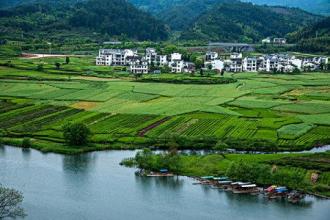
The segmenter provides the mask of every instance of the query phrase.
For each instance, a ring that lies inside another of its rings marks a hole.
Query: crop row
[[[38,118],[35,120],[27,122],[28,123],[21,124],[18,126],[13,127],[12,130],[14,130],[20,132],[32,132],[40,130],[43,126],[48,125],[57,121],[65,118],[78,113],[83,110],[75,109],[64,109],[61,111],[59,111],[52,114],[46,115],[44,117]]]
[[[31,110],[26,112],[14,115],[10,118],[0,121],[0,127],[4,129],[9,128],[19,123],[24,123],[36,118],[40,117],[65,109],[65,107],[59,106],[42,106],[41,104],[40,108]]]
[[[150,115],[135,115],[123,114],[119,114],[107,118],[91,125],[90,127],[93,132],[96,133],[122,134],[136,133],[140,129],[141,129],[154,121],[157,117],[158,116]]]

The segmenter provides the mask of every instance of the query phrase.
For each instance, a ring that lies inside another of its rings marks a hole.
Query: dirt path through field
[[[155,122],[139,131],[138,134],[138,136],[143,137],[147,132],[156,127],[162,124],[170,119],[172,117],[167,116],[169,117],[166,117],[160,120]]]
[[[66,56],[73,57],[81,57],[86,55],[79,55],[57,54],[37,54],[27,53],[23,53],[22,52],[21,57],[29,59],[47,58],[53,57],[57,58],[55,57],[68,57]]]

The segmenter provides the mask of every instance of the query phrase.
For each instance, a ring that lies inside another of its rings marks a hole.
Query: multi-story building
[[[215,59],[217,60],[208,61],[204,63],[204,67],[206,68],[210,68],[209,67],[211,64],[211,69],[220,72],[224,69],[224,61],[223,61],[219,59]]]
[[[207,61],[211,61],[217,59],[218,59],[218,54],[219,53],[215,52],[208,51],[205,56],[205,60]]]
[[[256,72],[258,71],[257,58],[255,57],[247,57],[243,59],[243,71],[252,72]]]
[[[144,59],[137,59],[135,60],[130,63],[130,67],[129,69],[131,73],[136,74],[147,74],[149,70],[148,63],[149,62]]]
[[[169,64],[170,69],[171,67],[171,72],[174,73],[181,73],[183,71],[184,65],[184,61],[182,59],[182,55],[179,53],[173,53],[172,52],[171,57]]]
[[[133,57],[137,56],[137,51],[135,51],[128,49],[120,50],[122,49],[101,49],[99,50],[99,54],[96,58],[96,65],[115,66],[124,66],[129,64],[129,59]]]

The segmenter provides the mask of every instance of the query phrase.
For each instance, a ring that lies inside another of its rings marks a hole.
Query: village
[[[245,56],[241,53],[232,53],[228,55],[220,55],[219,53],[211,51],[207,51],[203,57],[204,64],[201,70],[213,70],[222,74],[225,72],[253,72],[276,73],[296,73],[304,71],[315,71],[327,69],[328,64],[328,57],[317,56],[313,57],[296,57],[296,56],[283,53],[279,54],[269,54],[257,56]],[[96,65],[105,66],[127,66],[129,71],[134,74],[161,73],[160,68],[168,68],[168,72],[175,73],[194,73],[197,69],[194,62],[185,61],[182,54],[176,52],[169,55],[158,54],[155,48],[146,48],[144,55],[139,55],[136,49],[100,49],[99,54],[96,58]]]

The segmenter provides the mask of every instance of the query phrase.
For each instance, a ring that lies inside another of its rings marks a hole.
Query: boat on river
[[[303,198],[304,200],[305,195],[304,194],[294,190],[295,191],[291,191],[287,196],[289,202],[293,203],[297,203],[301,201]]]
[[[289,192],[289,190],[285,187],[284,186],[276,187],[272,186],[273,189],[270,188],[270,187],[265,190],[269,190],[268,191],[267,195],[269,199],[286,198]]]
[[[258,193],[259,191],[259,190],[256,184],[242,184],[244,185],[239,185],[231,191],[233,191],[233,193],[238,194],[245,194]]]

